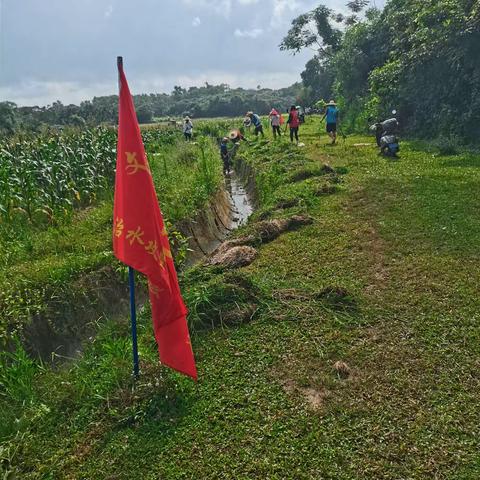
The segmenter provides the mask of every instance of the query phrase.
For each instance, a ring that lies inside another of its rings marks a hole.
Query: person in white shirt
[[[188,116],[184,118],[185,119],[183,127],[183,131],[185,138],[186,141],[190,141],[192,139],[193,131],[193,124]]]
[[[274,137],[281,136],[281,132],[280,127],[283,119],[282,118],[280,114],[274,109],[272,109],[269,115]]]

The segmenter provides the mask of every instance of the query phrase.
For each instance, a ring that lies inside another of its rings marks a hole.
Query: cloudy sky
[[[258,85],[274,88],[287,86],[299,79],[299,74],[312,52],[305,52],[294,57],[288,53],[279,51],[278,46],[293,18],[319,4],[317,0],[0,0],[0,100],[10,100],[22,105],[44,105],[59,99],[65,103],[76,103],[94,96],[116,93],[116,55],[122,55],[127,76],[133,93],[170,92],[174,85],[188,86],[224,82],[233,86],[254,87]],[[323,0],[325,4],[343,11],[346,0]],[[379,7],[383,0],[376,0]]]

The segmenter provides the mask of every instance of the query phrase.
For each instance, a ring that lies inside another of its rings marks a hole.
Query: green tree
[[[17,107],[15,103],[6,101],[7,102],[0,102],[0,134],[5,135],[12,134],[15,130],[17,123],[17,117],[16,113]]]
[[[153,120],[153,113],[151,109],[150,109],[148,105],[140,105],[140,106],[136,108],[137,118],[139,123],[151,123]]]

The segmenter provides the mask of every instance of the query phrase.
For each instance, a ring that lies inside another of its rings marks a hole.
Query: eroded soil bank
[[[96,321],[102,318],[128,315],[128,288],[127,283],[110,264],[97,272],[92,272],[78,280],[80,295],[73,295],[68,308],[63,308],[63,301],[52,299],[52,304],[45,314],[34,315],[30,324],[26,326],[21,335],[23,344],[28,352],[33,356],[48,362],[76,356],[81,348],[82,341],[89,336],[95,334]],[[250,197],[245,190],[239,177],[232,174],[210,202],[194,218],[180,222],[176,227],[188,240],[189,252],[186,263],[187,267],[199,262],[216,249],[227,237],[231,232],[246,222],[253,209]],[[137,302],[143,303],[147,297],[141,282],[137,282]]]
[[[187,266],[193,265],[213,252],[227,237],[233,231],[245,223],[253,211],[253,203],[250,196],[244,187],[240,178],[237,174],[233,173],[225,179],[225,185],[216,195],[204,210],[192,219],[180,223],[177,227],[180,232],[189,239],[189,252],[187,260]]]

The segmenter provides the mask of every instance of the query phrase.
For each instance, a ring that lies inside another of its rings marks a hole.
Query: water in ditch
[[[230,228],[233,230],[245,224],[253,211],[252,204],[244,187],[238,178],[234,173],[225,179],[226,187],[231,199],[232,209],[232,219]]]
[[[201,261],[219,247],[223,241],[227,238],[230,233],[246,223],[253,210],[252,202],[239,177],[233,171],[230,175],[225,177],[225,198],[228,198],[228,205],[216,206],[212,204],[212,213],[215,216],[214,225],[210,222],[193,222],[189,229],[190,243],[190,250],[184,267],[189,267]],[[228,208],[228,215],[219,215],[219,211],[223,210],[225,212],[224,208]]]

